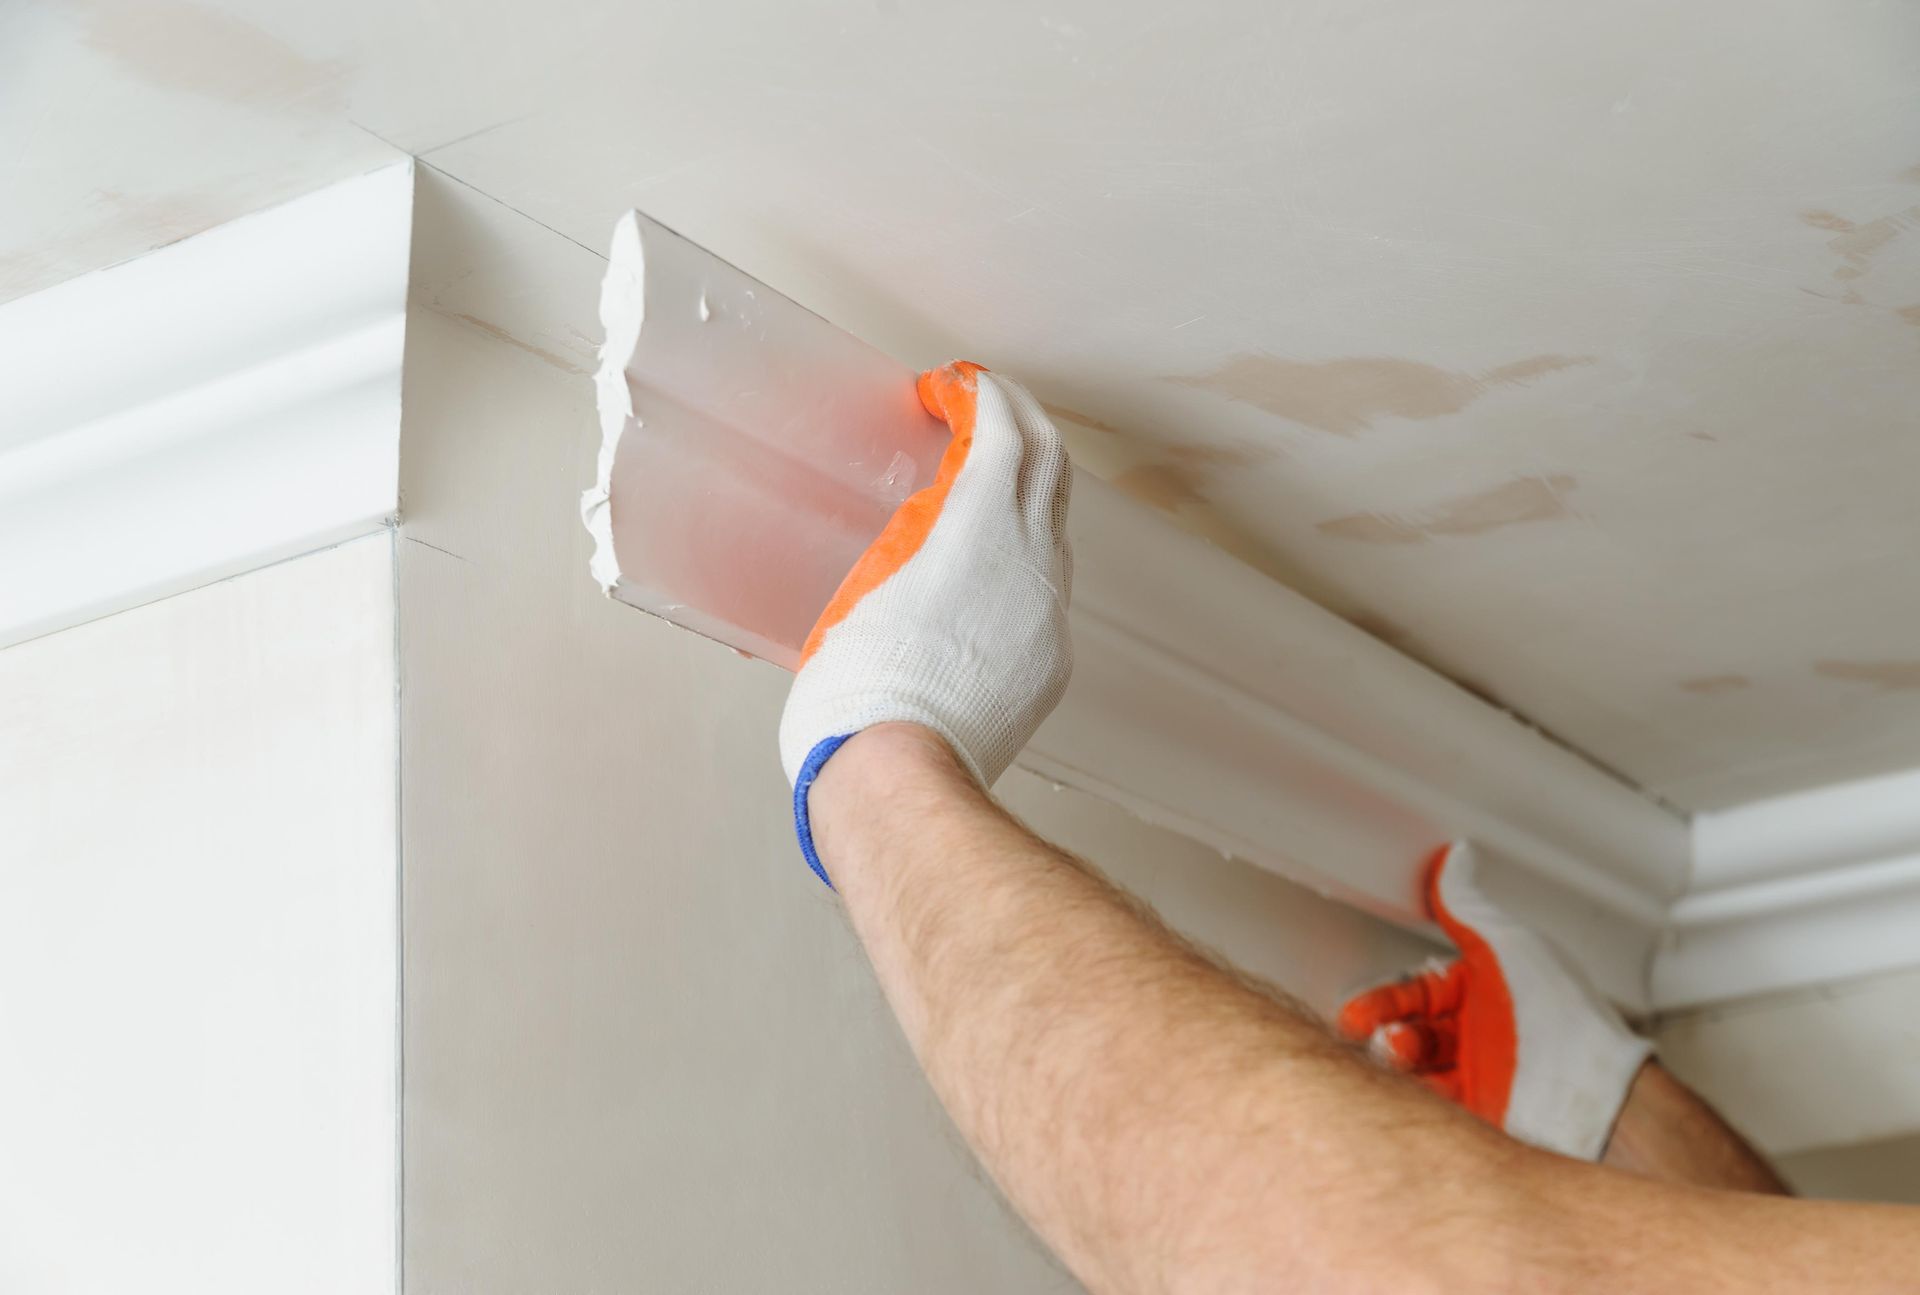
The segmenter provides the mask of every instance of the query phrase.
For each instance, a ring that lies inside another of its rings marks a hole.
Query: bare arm
[[[1793,1194],[1770,1165],[1715,1110],[1656,1061],[1649,1061],[1637,1076],[1617,1120],[1600,1163],[1643,1176],[1690,1185],[1780,1195]]]
[[[856,734],[824,768],[811,792],[814,839],[918,1056],[954,1119],[1018,1208],[1090,1288],[1100,1292],[1629,1290],[1908,1290],[1920,1265],[1920,1214],[1892,1207],[1822,1205],[1660,1184],[1529,1149],[1359,1058],[1283,997],[1226,973],[1077,861],[1038,840],[997,807],[929,730],[893,723]]]

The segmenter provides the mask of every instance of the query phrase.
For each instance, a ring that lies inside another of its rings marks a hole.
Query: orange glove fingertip
[[[955,361],[920,374],[916,383],[917,396],[928,413],[958,427],[957,419],[963,410],[970,411],[977,388],[975,374],[985,371],[984,366],[968,361]]]
[[[1446,909],[1440,893],[1441,874],[1454,847],[1452,842],[1435,848],[1423,862],[1421,890],[1429,916],[1444,927],[1449,925],[1452,920]]]

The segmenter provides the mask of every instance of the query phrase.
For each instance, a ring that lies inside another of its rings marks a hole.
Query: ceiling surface
[[[635,205],[910,363],[967,355],[1022,378],[1065,419],[1082,462],[1242,556],[1679,806],[1699,808],[1920,763],[1920,8],[1895,3],[1419,3],[1063,4],[499,2],[32,1],[0,9],[0,301],[126,258],[407,153],[593,249]],[[590,366],[579,338],[519,341]]]

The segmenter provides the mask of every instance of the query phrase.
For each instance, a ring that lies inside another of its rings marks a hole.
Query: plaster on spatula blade
[[[609,595],[739,650],[793,669],[807,633],[845,574],[908,494],[933,480],[948,432],[918,405],[913,372],[649,218],[631,211],[616,226],[599,308],[606,336],[595,381],[603,437],[596,484],[582,496],[582,515],[597,544],[591,569]]]

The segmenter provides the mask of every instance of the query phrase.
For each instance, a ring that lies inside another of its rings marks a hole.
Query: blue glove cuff
[[[819,879],[831,889],[833,885],[817,854],[811,832],[808,797],[812,784],[827,761],[853,734],[844,734],[823,739],[811,749],[798,772],[794,787],[794,820],[799,844],[805,861]]]

